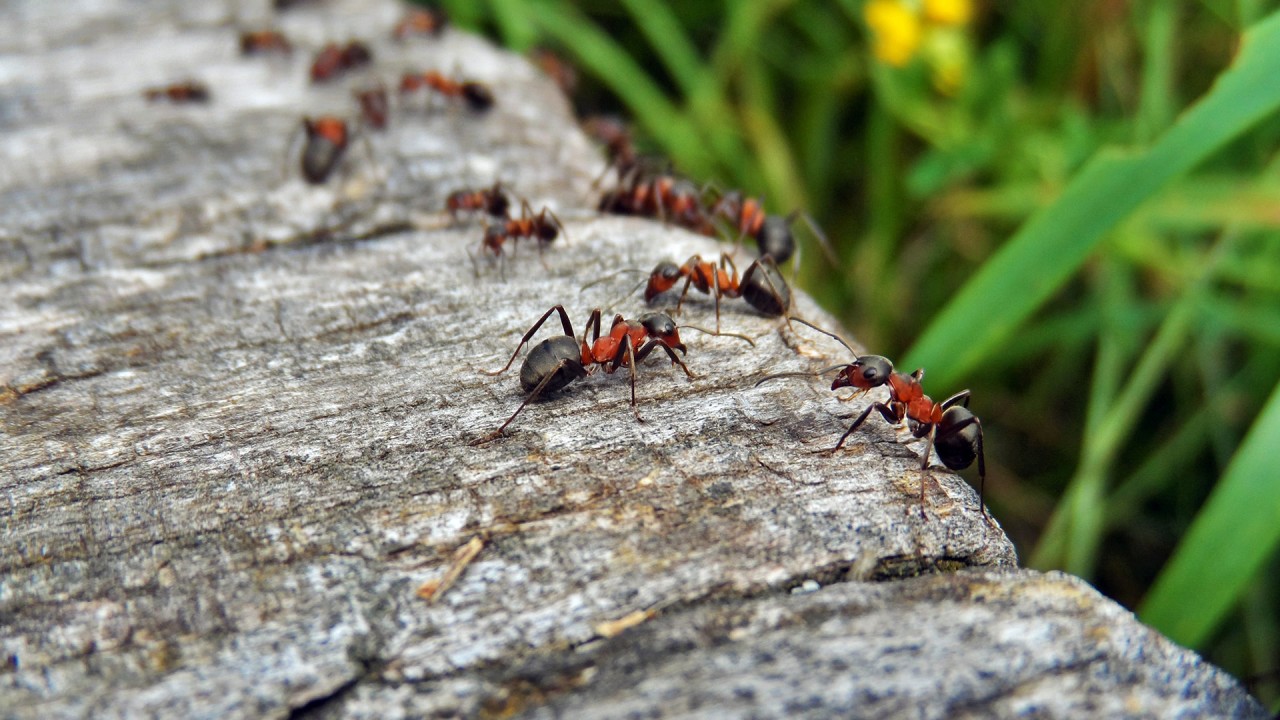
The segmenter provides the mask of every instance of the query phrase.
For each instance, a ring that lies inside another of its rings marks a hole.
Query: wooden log
[[[461,32],[394,42],[389,33],[403,9],[392,2],[309,2],[275,16],[264,3],[107,2],[15,3],[0,33],[0,428],[0,708],[13,717],[214,717],[492,715],[915,715],[926,717],[1003,714],[1164,716],[1184,712],[1263,717],[1263,710],[1229,677],[1151,631],[1076,579],[1018,570],[1011,542],[981,517],[973,488],[938,464],[919,470],[920,443],[907,444],[876,418],[837,455],[823,455],[875,394],[842,404],[819,377],[753,384],[767,373],[810,371],[849,359],[836,342],[725,299],[720,324],[754,342],[684,331],[692,380],[657,355],[637,370],[638,421],[631,415],[627,372],[597,373],[527,408],[502,437],[475,447],[523,401],[517,366],[493,378],[530,324],[555,303],[564,303],[578,331],[594,306],[634,317],[649,310],[623,276],[582,289],[612,272],[731,249],[652,220],[596,216],[592,184],[603,166],[551,82],[522,60]],[[444,102],[398,102],[386,133],[366,131],[324,186],[301,181],[297,141],[303,115],[356,115],[351,90],[430,68],[491,84],[497,105],[482,116]],[[567,233],[540,254],[526,241],[499,263],[480,251],[481,222],[454,222],[442,211],[447,193],[495,181],[562,218]],[[326,42],[357,38],[372,49],[374,66],[333,85],[308,81],[310,57]],[[237,32],[269,24],[284,30],[296,49],[289,57],[241,57]],[[146,89],[191,79],[208,85],[205,104],[148,102]],[[713,303],[693,293],[678,322],[713,327]],[[834,321],[800,294],[794,312],[829,328]],[[535,340],[562,332],[553,318]]]

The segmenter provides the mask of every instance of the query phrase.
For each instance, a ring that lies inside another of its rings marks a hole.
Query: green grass
[[[1072,570],[1141,614],[1145,620],[1244,678],[1280,669],[1277,584],[1265,578],[1280,565],[1280,465],[1268,451],[1280,444],[1280,89],[1280,12],[1264,0],[1084,0],[1079,3],[980,3],[970,26],[930,29],[911,64],[893,68],[874,58],[862,1],[727,0],[714,4],[540,0],[446,3],[459,23],[494,34],[514,49],[547,44],[575,63],[588,81],[579,102],[631,116],[646,146],[668,157],[686,176],[763,195],[774,213],[804,207],[828,230],[842,261],[834,268],[807,243],[801,283],[874,351],[928,369],[928,391],[937,398],[969,386],[987,432],[989,500],[1032,566]],[[938,69],[956,61],[967,69],[954,93],[935,88]],[[1266,702],[1280,703],[1280,676],[1255,688]]]

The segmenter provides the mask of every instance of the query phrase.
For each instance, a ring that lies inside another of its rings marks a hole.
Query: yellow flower
[[[929,24],[944,26],[956,26],[968,24],[972,16],[973,9],[972,0],[924,0],[923,6],[924,18]]]
[[[968,35],[963,30],[955,28],[936,28],[927,34],[921,53],[930,69],[933,85],[942,95],[955,96],[962,86],[969,69],[971,53]]]
[[[873,52],[879,60],[895,67],[902,67],[910,61],[921,43],[922,35],[922,28],[920,20],[916,13],[897,0],[869,0],[864,7],[864,18],[874,37]]]

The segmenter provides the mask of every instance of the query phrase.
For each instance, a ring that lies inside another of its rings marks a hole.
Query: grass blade
[[[680,158],[683,171],[695,177],[706,177],[712,174],[713,164],[698,130],[680,110],[662,91],[645,70],[595,24],[565,3],[544,3],[533,16],[542,32],[558,41],[575,56],[580,65],[595,75],[624,102],[642,127],[671,156]]]
[[[1280,484],[1276,480],[1274,450],[1280,443],[1280,385],[1277,385],[1222,478],[1152,587],[1139,612],[1140,617],[1176,641],[1193,648],[1201,646],[1240,599],[1252,577],[1280,545]]]
[[[905,367],[927,367],[936,387],[950,387],[1002,347],[1019,326],[1076,272],[1104,235],[1169,182],[1189,171],[1212,153],[1280,108],[1280,84],[1272,82],[1275,68],[1280,66],[1280,12],[1275,12],[1248,32],[1234,64],[1220,76],[1211,91],[1182,115],[1174,125],[1146,150],[1135,152],[1101,151],[1073,180],[1054,204],[1033,216],[999,252],[987,262],[928,327],[901,364]]]

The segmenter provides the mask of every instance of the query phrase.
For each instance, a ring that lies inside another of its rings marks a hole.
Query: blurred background
[[[937,400],[967,386],[986,435],[986,500],[1030,567],[1075,572],[1174,638],[1243,679],[1275,711],[1280,702],[1280,462],[1280,202],[1280,13],[1263,0],[1080,0],[1073,2],[948,0],[730,1],[687,3],[671,0],[458,0],[441,2],[455,25],[483,33],[553,70],[557,57],[577,75],[571,98],[580,115],[612,114],[629,120],[639,148],[692,180],[763,197],[771,213],[808,212],[831,240],[838,262],[827,259],[801,224],[799,281],[867,350],[893,358],[901,370],[927,367],[925,390]]]

